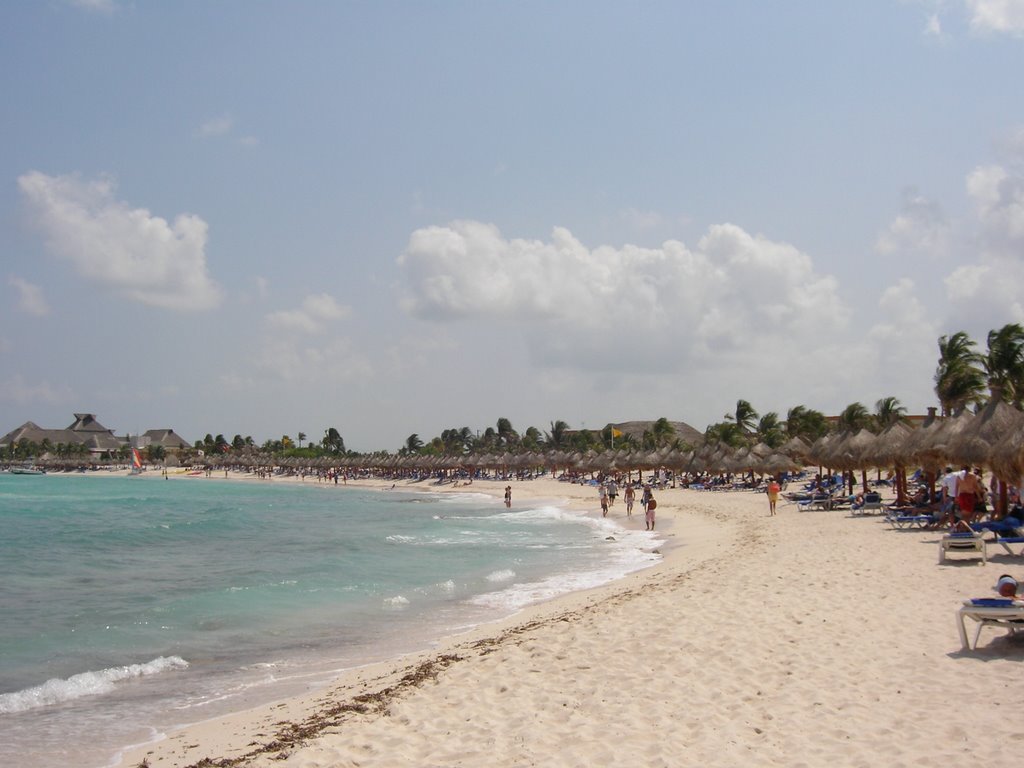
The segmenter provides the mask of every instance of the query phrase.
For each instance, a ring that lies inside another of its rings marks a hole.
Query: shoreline
[[[356,697],[369,697],[381,707],[399,691],[433,676],[436,666],[448,667],[467,645],[472,649],[496,647],[529,628],[564,620],[579,609],[575,602],[607,599],[605,591],[627,588],[623,585],[639,576],[660,569],[680,546],[672,530],[673,517],[659,492],[658,520],[661,542],[655,551],[662,560],[609,583],[563,594],[526,605],[501,618],[490,620],[429,640],[424,648],[346,670],[330,682],[306,693],[186,725],[145,743],[127,747],[113,765],[134,766],[148,761],[150,765],[188,765],[206,758],[213,760],[239,760],[237,743],[249,744],[267,729],[266,717],[279,718],[283,709],[289,712],[288,734],[302,732],[305,738],[328,725],[324,712],[339,708],[335,705],[321,705],[325,694],[331,699],[343,690]],[[436,485],[431,480],[402,480],[360,479],[336,484],[295,477],[257,478],[248,473],[231,472],[227,477],[214,473],[208,477],[178,473],[169,479],[231,481],[345,488],[364,491],[477,494],[501,501],[505,485],[513,484],[513,508],[547,502],[593,518],[601,519],[596,487],[558,481],[548,477],[530,481],[474,480],[472,484]],[[624,530],[643,530],[643,513],[638,502],[631,518],[625,516],[625,504],[620,497],[607,518]],[[199,742],[221,753],[178,759],[164,754],[170,741]],[[223,725],[237,732],[234,739],[224,740],[220,736]],[[145,474],[142,479],[162,479],[161,474]],[[257,719],[264,724],[255,729]],[[261,749],[264,754],[277,750]]]
[[[763,494],[673,489],[659,494],[658,523],[673,521],[666,533],[676,542],[659,564],[604,586],[563,596],[440,642],[436,648],[348,671],[326,689],[178,730],[160,741],[124,751],[120,765],[168,768],[198,765],[293,766],[462,766],[689,765],[700,766],[936,765],[967,758],[992,767],[1016,765],[1024,691],[1014,683],[1024,657],[1024,643],[988,628],[977,651],[961,651],[953,619],[964,598],[989,596],[1000,573],[1023,575],[1024,561],[990,550],[987,566],[963,557],[937,565],[938,531],[893,530],[877,516],[852,517],[848,511],[804,512],[781,502],[778,517],[769,517]],[[513,483],[513,503],[529,492],[550,498],[568,484],[537,480]],[[576,486],[577,503],[596,509],[594,489]],[[464,490],[481,491],[479,480]]]

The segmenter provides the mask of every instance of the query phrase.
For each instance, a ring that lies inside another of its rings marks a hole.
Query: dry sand
[[[976,651],[961,652],[954,616],[963,598],[990,596],[998,575],[1008,571],[1024,581],[1024,563],[990,547],[987,567],[964,557],[937,564],[939,532],[891,530],[879,517],[852,517],[848,511],[802,512],[780,501],[779,516],[769,518],[763,493],[668,490],[659,493],[658,523],[671,540],[663,564],[608,586],[534,607],[505,622],[454,638],[431,651],[351,672],[327,690],[185,729],[125,755],[123,765],[159,768],[198,765],[290,766],[294,768],[436,766],[946,766],[968,760],[985,767],[1019,765],[1024,741],[1024,687],[1020,680],[1024,643],[987,628]],[[514,505],[529,497],[569,497],[574,507],[596,512],[595,490],[545,480],[513,483]],[[469,489],[500,494],[505,483],[476,483]],[[621,496],[611,515],[624,520]],[[644,525],[636,512],[629,525]]]

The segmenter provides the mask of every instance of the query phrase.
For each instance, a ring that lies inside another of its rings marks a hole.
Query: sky
[[[830,414],[893,395],[913,414],[937,404],[933,389],[938,337],[964,329],[983,347],[988,331],[1024,317],[1024,0],[939,0],[644,2],[296,2],[104,0],[18,0],[0,4],[0,434],[29,421],[59,429],[85,411],[119,434],[170,427],[191,442],[210,434],[319,440],[333,426],[353,451],[398,450],[413,432],[425,441],[453,426],[481,431],[507,417],[518,431],[564,419],[573,429],[662,416],[704,429],[747,399],[760,414],[801,405]]]

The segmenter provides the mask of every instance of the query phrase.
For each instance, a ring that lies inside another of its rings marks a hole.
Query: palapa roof
[[[64,429],[48,429],[42,428],[30,421],[15,429],[0,438],[0,447],[19,443],[23,440],[40,445],[46,440],[53,446],[64,444],[92,444],[100,446],[97,450],[115,450],[125,443],[109,431],[75,430],[70,428]]]
[[[65,429],[46,429],[29,420],[0,438],[0,447],[16,444],[23,440],[40,445],[45,441],[54,446],[60,445],[83,444],[92,452],[99,453],[116,451],[129,444],[128,437],[119,437],[99,422],[93,413],[74,413],[75,420]],[[145,444],[158,444],[168,448],[187,448],[189,444],[171,429],[148,430],[144,435],[150,439],[141,441]]]
[[[173,429],[151,429],[142,434],[142,438],[148,441],[148,445],[159,445],[165,448],[174,449],[189,447],[189,443],[175,433]]]
[[[901,465],[906,461],[902,451],[913,431],[911,427],[901,422],[895,422],[875,437],[873,443],[865,448],[862,454],[864,462],[877,467]]]
[[[75,421],[66,429],[77,432],[104,432],[112,434],[112,430],[106,428],[96,420],[94,414],[83,414],[75,413]]]
[[[651,432],[656,421],[630,421],[618,423],[610,423],[609,426],[635,438],[640,439],[645,431]],[[700,444],[703,440],[703,434],[687,423],[682,421],[668,421],[674,430],[675,437],[694,445]]]
[[[1024,427],[1024,414],[994,396],[979,413],[966,423],[963,429],[949,439],[946,448],[946,454],[955,464],[990,465],[994,450],[999,444],[1013,433]]]

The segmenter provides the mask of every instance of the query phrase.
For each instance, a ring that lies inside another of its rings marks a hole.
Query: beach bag
[[[652,510],[656,509],[657,505],[657,501],[654,499],[650,499],[648,505],[648,510]]]

